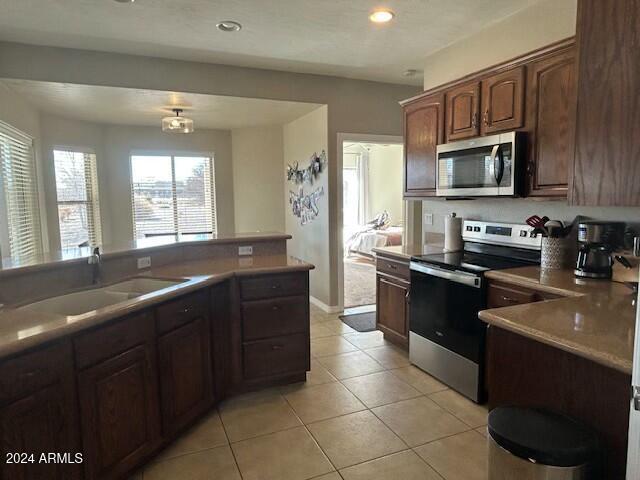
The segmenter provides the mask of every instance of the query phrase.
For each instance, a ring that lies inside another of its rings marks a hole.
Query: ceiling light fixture
[[[194,130],[194,123],[192,119],[187,118],[179,115],[184,111],[182,109],[176,108],[171,110],[176,114],[173,116],[166,117],[162,119],[162,131],[170,133],[192,133]]]
[[[113,0],[116,1],[118,3],[133,3],[136,1],[134,0]]]
[[[395,14],[389,10],[375,10],[369,17],[370,20],[375,23],[386,23],[390,21],[394,18]]]
[[[403,72],[403,76],[408,77],[416,76],[419,72],[419,70],[415,69],[408,69]]]
[[[222,21],[218,23],[217,23],[216,27],[221,31],[226,32],[236,32],[241,30],[242,26],[241,24],[235,21]]]

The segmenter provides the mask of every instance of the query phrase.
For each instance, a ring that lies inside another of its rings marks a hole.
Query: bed
[[[402,241],[403,226],[389,226],[378,229],[372,228],[367,228],[357,232],[348,239],[345,246],[345,255],[350,256],[354,254],[364,255],[370,257],[374,256],[372,250],[373,248],[378,247],[401,245]]]

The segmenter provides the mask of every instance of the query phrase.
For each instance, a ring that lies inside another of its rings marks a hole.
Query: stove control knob
[[[532,238],[536,238],[537,236],[537,234],[533,231],[530,232],[530,237]]]
[[[527,231],[525,230],[521,230],[520,233],[520,237],[527,237]]]
[[[472,229],[474,229],[474,232],[480,232],[481,230],[482,229],[478,226],[476,226]]]
[[[466,231],[472,231],[473,229],[473,227],[471,226],[466,226]]]

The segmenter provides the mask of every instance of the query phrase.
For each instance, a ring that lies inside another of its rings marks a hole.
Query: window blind
[[[66,248],[76,247],[82,244],[98,245],[102,244],[101,220],[98,187],[96,156],[95,153],[55,149],[54,154],[54,160],[61,247]]]
[[[42,241],[34,151],[32,138],[3,122],[0,122],[0,175],[2,179],[2,189],[6,219],[9,255],[13,258],[20,261],[29,261],[42,253]]]
[[[134,235],[135,239],[163,235],[213,233],[217,232],[216,219],[214,163],[211,157],[197,156],[140,155],[132,155],[131,160],[133,220]]]

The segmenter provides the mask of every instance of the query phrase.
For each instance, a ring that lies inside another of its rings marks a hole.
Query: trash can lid
[[[488,429],[491,436],[498,445],[518,457],[531,460],[544,465],[564,467],[581,465],[593,460],[593,456],[598,450],[598,439],[593,431],[569,417],[539,409],[512,407],[497,407],[490,412],[488,418]]]

